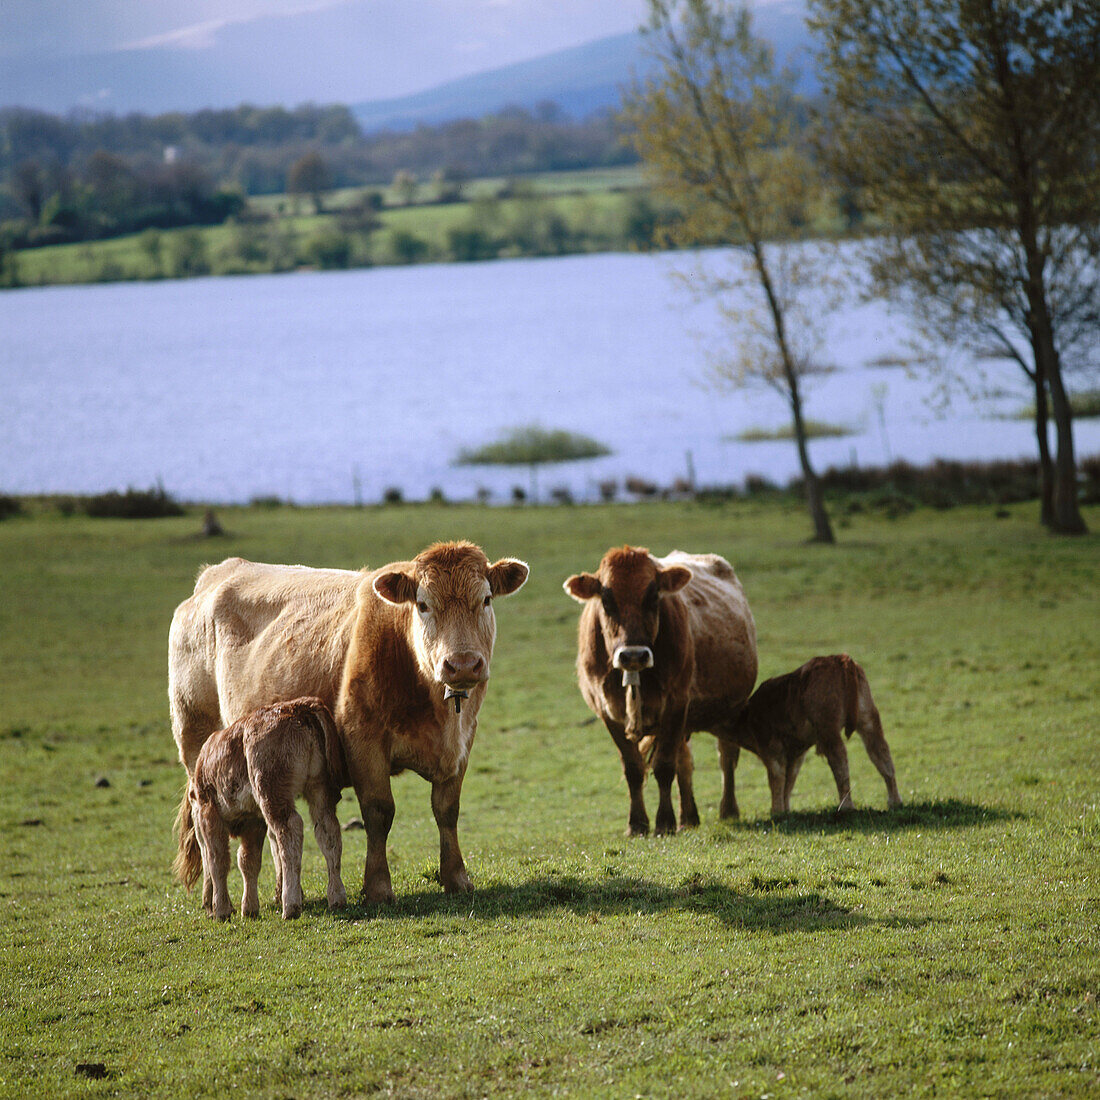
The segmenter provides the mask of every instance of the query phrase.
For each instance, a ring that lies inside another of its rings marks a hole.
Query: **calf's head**
[[[487,680],[497,627],[492,604],[494,597],[515,593],[526,581],[529,570],[525,562],[509,558],[490,564],[482,550],[471,542],[438,543],[419,554],[408,571],[383,572],[373,581],[374,592],[383,600],[394,605],[412,604],[410,641],[424,675],[454,691],[465,691]]]
[[[607,652],[611,655],[613,667],[628,673],[636,673],[653,665],[653,647],[657,638],[660,622],[660,600],[682,589],[691,579],[691,571],[683,566],[661,566],[646,549],[626,546],[606,553],[596,574],[582,573],[571,576],[564,583],[565,592],[580,602],[598,601],[598,620]]]

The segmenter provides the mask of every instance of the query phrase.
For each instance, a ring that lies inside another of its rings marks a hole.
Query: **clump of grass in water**
[[[1100,417],[1100,389],[1094,389],[1070,395],[1069,400],[1073,416],[1078,419],[1090,419]],[[1033,420],[1037,411],[1034,402],[1020,408],[1016,412],[1009,414],[1009,419],[1024,420]],[[1052,414],[1048,400],[1048,413]]]
[[[749,428],[735,435],[726,437],[727,440],[738,442],[756,442],[790,440],[794,438],[794,425],[784,425],[776,428]],[[854,434],[851,427],[808,419],[805,423],[806,438],[827,438],[842,437]]]

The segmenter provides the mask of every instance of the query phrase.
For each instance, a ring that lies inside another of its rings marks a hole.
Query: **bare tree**
[[[860,185],[862,203],[890,231],[878,239],[874,275],[883,294],[907,290],[933,321],[966,334],[984,330],[1027,370],[1036,391],[1036,427],[1043,445],[1048,395],[1057,444],[1053,462],[1047,460],[1044,521],[1060,533],[1086,531],[1078,504],[1071,407],[1063,373],[1086,332],[1096,339],[1100,294],[1100,0],[810,0],[812,23],[822,40],[829,128],[820,150],[836,172]]]
[[[782,252],[767,243],[795,236],[805,221],[805,201],[813,186],[808,163],[793,146],[793,76],[775,69],[771,47],[752,36],[748,9],[720,0],[650,0],[646,39],[657,66],[652,76],[636,85],[627,97],[626,114],[634,126],[636,147],[663,190],[685,214],[672,230],[684,243],[715,239],[739,249],[746,259],[750,283],[760,297],[759,316],[736,318],[749,323],[744,353],[719,367],[719,376],[734,387],[759,380],[778,388],[789,405],[815,540],[832,543],[834,538],[818,479],[810,461],[803,410],[805,380],[815,364],[790,324],[800,295],[813,281],[804,262],[782,264]],[[721,296],[746,289],[746,281],[737,275],[731,280],[711,280],[710,290]]]

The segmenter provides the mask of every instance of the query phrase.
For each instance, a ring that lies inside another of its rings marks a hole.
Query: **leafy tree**
[[[814,287],[818,278],[805,263],[791,263],[767,241],[792,236],[804,220],[803,205],[813,186],[804,158],[791,143],[797,119],[793,109],[792,74],[776,71],[770,46],[752,36],[748,10],[723,0],[650,0],[646,38],[656,65],[653,75],[635,86],[627,98],[627,118],[636,126],[635,145],[664,192],[685,214],[670,231],[685,244],[716,239],[738,248],[746,259],[746,276],[710,281],[707,290],[728,301],[751,290],[760,304],[751,316],[730,318],[752,326],[751,354],[716,370],[718,380],[735,387],[762,381],[779,389],[789,405],[815,541],[835,541],[808,450],[803,411],[805,379],[815,370],[809,348],[799,347],[799,334],[792,323],[800,297]]]
[[[861,184],[861,204],[891,230],[875,242],[874,276],[883,293],[908,293],[938,330],[993,342],[1027,371],[1035,386],[1037,418],[1044,416],[1048,394],[1057,443],[1054,461],[1044,461],[1044,521],[1063,534],[1086,531],[1078,504],[1071,407],[1063,375],[1086,339],[1095,341],[1100,311],[1100,0],[810,0],[813,26],[821,37],[830,125],[821,151],[834,170]],[[1044,442],[1047,428],[1040,418],[1036,429]]]
[[[319,214],[323,212],[323,193],[331,184],[330,174],[325,160],[320,153],[313,151],[305,154],[295,161],[288,173],[287,188],[292,195],[309,195],[314,205],[315,213]]]
[[[415,174],[405,169],[398,169],[393,176],[392,187],[402,204],[406,206],[412,205],[415,200],[419,184]]]

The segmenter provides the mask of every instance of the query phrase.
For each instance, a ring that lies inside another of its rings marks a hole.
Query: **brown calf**
[[[213,887],[207,914],[221,920],[229,919],[231,908],[227,884],[230,836],[239,837],[238,865],[245,885],[240,912],[244,918],[260,915],[257,885],[265,833],[270,835],[276,872],[276,898],[281,901],[284,920],[299,917],[302,908],[301,873],[303,822],[294,805],[298,796],[306,798],[317,841],[328,867],[328,907],[344,906],[347,897],[340,875],[341,831],[334,811],[345,779],[343,758],[332,713],[320,699],[309,697],[260,708],[205,740],[188,782],[187,796],[195,829],[181,834],[177,868],[189,889],[202,871]]]
[[[838,812],[852,809],[847,753],[840,733],[850,736],[854,729],[861,736],[872,762],[885,780],[890,808],[901,805],[890,750],[883,735],[882,726],[863,668],[846,654],[816,657],[794,671],[762,682],[737,717],[730,731],[738,744],[759,756],[766,765],[774,815],[790,812],[790,796],[805,754],[812,747],[826,757],[836,780],[839,799]]]

